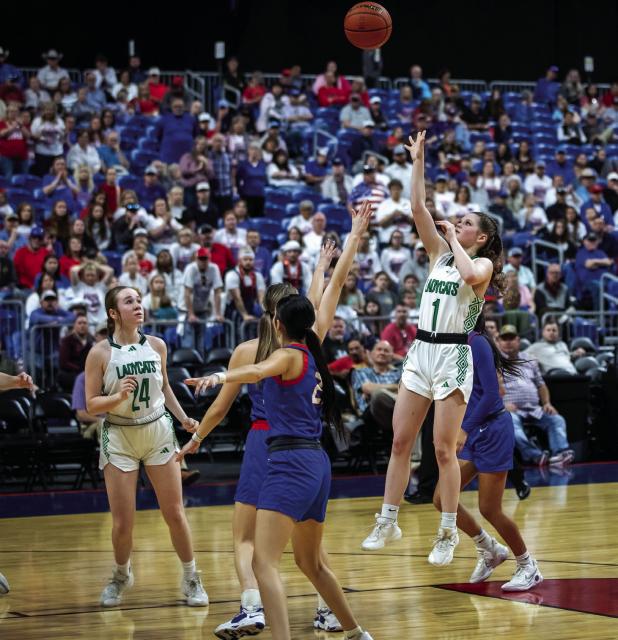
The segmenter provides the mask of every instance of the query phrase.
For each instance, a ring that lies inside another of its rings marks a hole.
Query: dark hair
[[[544,328],[549,325],[557,325],[560,329],[560,324],[556,316],[548,316],[543,323],[543,328]]]
[[[256,364],[268,358],[279,346],[275,334],[273,323],[277,305],[280,300],[289,295],[298,294],[298,290],[288,283],[272,284],[267,288],[262,305],[264,312],[259,321],[258,328],[258,346],[255,361]]]
[[[55,281],[51,290],[52,290],[58,295],[56,284],[56,280],[53,275],[43,271],[39,280],[38,284],[36,288],[36,293],[41,297],[43,293],[43,280],[45,276],[51,277]]]
[[[489,285],[503,295],[505,287],[505,277],[503,271],[503,246],[498,227],[494,219],[485,213],[475,212],[479,219],[479,227],[480,231],[488,235],[487,241],[477,252],[478,257],[487,257],[493,264],[493,273]]]
[[[86,234],[93,238],[94,238],[97,233],[101,239],[105,240],[111,235],[110,227],[107,219],[106,208],[104,204],[95,203],[94,198],[88,206],[88,212],[84,220],[86,229]],[[101,207],[103,210],[103,215],[100,220],[96,220],[93,216],[93,211],[95,207]]]
[[[120,291],[127,289],[133,289],[141,298],[141,294],[139,290],[133,287],[120,285],[112,288],[107,291],[105,298],[105,308],[107,316],[107,329],[109,337],[113,336],[115,329],[115,321],[110,317],[109,312],[110,309],[117,311],[117,301]]]
[[[298,294],[291,294],[280,299],[276,306],[276,317],[284,326],[288,336],[294,340],[304,341],[313,357],[321,378],[322,386],[322,399],[323,415],[326,422],[336,428],[339,433],[343,435],[343,429],[340,413],[336,403],[336,393],[333,378],[329,371],[321,346],[319,339],[312,328],[315,322],[315,310],[309,299]]]
[[[508,374],[514,376],[521,376],[522,374],[520,367],[527,361],[519,359],[510,359],[503,355],[496,345],[494,340],[487,332],[485,327],[486,317],[481,313],[477,319],[474,330],[487,340],[492,351],[495,368],[503,375]]]

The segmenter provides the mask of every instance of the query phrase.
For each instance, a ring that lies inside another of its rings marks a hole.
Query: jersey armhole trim
[[[304,378],[307,372],[308,368],[308,355],[305,349],[298,349],[302,351],[303,357],[303,367],[301,372],[298,377],[288,380],[284,380],[279,376],[275,376],[274,379],[277,384],[284,387],[291,386],[295,385],[301,382]],[[292,348],[302,347],[304,345],[298,345]]]

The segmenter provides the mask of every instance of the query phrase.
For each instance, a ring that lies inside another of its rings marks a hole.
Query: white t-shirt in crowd
[[[233,303],[233,298],[231,292],[234,289],[240,289],[241,285],[240,274],[237,267],[225,273],[225,281],[226,301],[229,305]],[[256,289],[258,293],[265,292],[266,288],[264,277],[259,271],[254,271],[256,280],[255,281]],[[251,277],[248,275],[244,275],[244,284],[247,288],[251,286]],[[250,313],[252,310],[246,310]]]
[[[185,268],[183,280],[183,286],[192,290],[193,301],[192,303],[194,313],[205,313],[210,314],[212,311],[212,296],[217,289],[222,289],[223,284],[220,272],[218,266],[213,263],[209,262],[205,270],[200,270],[197,262],[192,262]],[[185,303],[184,291],[179,300],[179,309],[186,312],[187,310]]]
[[[375,219],[378,224],[395,211],[400,211],[408,216],[411,216],[411,202],[407,199],[402,197],[397,203],[392,198],[388,198],[381,203],[378,207],[375,214]],[[399,229],[404,235],[404,242],[408,242],[412,226],[408,220],[401,219],[392,223],[386,227],[379,227],[378,230],[380,241],[382,243],[388,243],[393,232]]]
[[[393,282],[398,283],[399,279],[398,275],[404,263],[411,258],[411,253],[409,249],[404,247],[397,249],[390,247],[386,247],[382,252],[381,257],[381,261],[383,269],[389,276]]]

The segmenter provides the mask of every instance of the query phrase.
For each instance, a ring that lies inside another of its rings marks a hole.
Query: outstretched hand
[[[335,241],[331,240],[328,240],[321,246],[319,258],[315,269],[320,269],[325,272],[329,269],[332,261],[336,254],[337,248]]]
[[[352,223],[352,233],[362,234],[366,231],[373,215],[373,204],[368,200],[363,200],[359,208],[351,211]]]
[[[416,140],[414,140],[412,136],[409,136],[409,145],[404,145],[410,154],[412,161],[419,159],[423,160],[424,152],[424,146],[425,142],[426,130],[423,130],[417,134]]]
[[[199,378],[193,378],[185,379],[184,382],[187,386],[191,386],[195,387],[195,397],[199,396],[202,392],[210,388],[214,388],[220,384],[218,375],[211,375]]]
[[[176,453],[175,461],[180,463],[186,455],[191,454],[195,454],[199,449],[200,443],[190,439],[183,447],[180,452]]]

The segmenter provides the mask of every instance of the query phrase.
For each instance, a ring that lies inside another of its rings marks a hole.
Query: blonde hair
[[[258,327],[258,346],[255,361],[256,364],[267,359],[279,346],[275,332],[273,322],[278,302],[288,295],[298,294],[297,289],[288,283],[272,284],[267,289],[264,297],[263,306],[264,313],[260,319]]]

